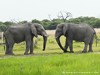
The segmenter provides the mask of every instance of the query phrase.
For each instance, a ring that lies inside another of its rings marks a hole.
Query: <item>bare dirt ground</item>
[[[47,34],[50,35],[54,35],[55,34],[55,30],[46,30]]]
[[[96,33],[100,33],[100,28],[95,28]]]
[[[55,30],[46,30],[47,34],[50,35],[54,35],[55,34]],[[95,28],[96,33],[100,33],[100,28]]]

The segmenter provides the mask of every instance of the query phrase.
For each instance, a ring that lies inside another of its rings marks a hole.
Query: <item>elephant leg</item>
[[[93,40],[94,37],[93,37],[90,42],[89,45],[89,51],[87,52],[93,52],[92,48]]]
[[[87,52],[93,52],[92,47],[92,43],[90,43],[89,46],[89,51]]]
[[[83,49],[82,53],[86,53],[87,51],[88,43],[85,43],[84,47],[84,51]]]
[[[9,47],[8,51],[8,55],[15,55],[13,53],[13,49],[12,51],[14,43],[10,43],[8,47]]]
[[[29,51],[31,45],[31,41],[27,40],[29,41],[26,41],[26,49],[24,55],[28,55],[28,51]]]
[[[6,50],[5,54],[8,54],[9,50],[9,46],[7,42],[6,43]]]
[[[34,44],[33,37],[31,42],[30,49],[30,54],[33,54],[33,42]]]
[[[73,48],[73,44],[72,40],[68,40],[68,45],[70,49],[70,53],[74,53]]]
[[[12,51],[14,43],[13,39],[9,39],[9,40],[8,39],[6,40],[6,53],[4,54],[13,55],[13,51]],[[10,40],[10,41],[9,41]]]
[[[68,47],[68,42],[66,37],[65,46],[66,47],[64,47],[66,52],[69,52],[67,51]]]

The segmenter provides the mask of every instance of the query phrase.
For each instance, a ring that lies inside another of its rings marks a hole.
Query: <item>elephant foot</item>
[[[35,53],[32,53],[34,52],[30,53],[32,55]]]
[[[74,53],[74,51],[70,51],[70,53]]]
[[[7,55],[14,55],[14,53],[4,53]]]
[[[88,52],[93,52],[93,50],[89,50]]]
[[[41,49],[44,51],[45,51],[45,49]]]
[[[68,51],[64,51],[64,53],[70,52]]]
[[[24,55],[28,55],[28,53],[24,53]]]
[[[88,51],[84,50],[83,49],[82,53],[86,53]]]

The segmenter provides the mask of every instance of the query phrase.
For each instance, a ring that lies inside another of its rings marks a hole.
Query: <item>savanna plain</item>
[[[34,39],[34,41],[37,41],[37,43],[34,49],[34,54],[32,55],[24,55],[25,47],[25,42],[24,42],[17,44],[14,45],[13,51],[15,55],[5,55],[4,45],[0,45],[0,75],[100,75],[100,41],[98,41],[98,44],[96,48],[95,38],[94,40],[93,47],[93,51],[95,52],[89,53],[90,52],[85,53],[81,53],[82,49],[83,51],[84,43],[80,42],[73,41],[73,45],[74,53],[62,53],[64,52],[60,49],[55,40],[54,33],[54,31],[47,31],[47,32],[49,35],[47,43],[46,50],[44,51],[42,51],[43,41],[42,37],[40,35],[39,37]],[[60,40],[61,40],[62,45],[64,46],[65,42],[65,38],[63,35]],[[100,40],[100,34],[98,31],[97,35]],[[3,41],[1,40],[0,40],[1,42]],[[68,50],[69,52],[69,49]]]

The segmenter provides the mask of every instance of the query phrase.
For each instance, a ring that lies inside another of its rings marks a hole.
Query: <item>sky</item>
[[[60,11],[65,12],[69,12],[71,13],[73,18],[83,16],[96,17],[100,18],[100,0],[0,0],[0,21],[4,21],[2,22],[9,21],[21,21],[25,20],[30,21],[33,19],[43,20],[44,19],[49,19],[49,16],[47,15],[50,15],[51,19],[56,18],[57,18],[57,16]]]

